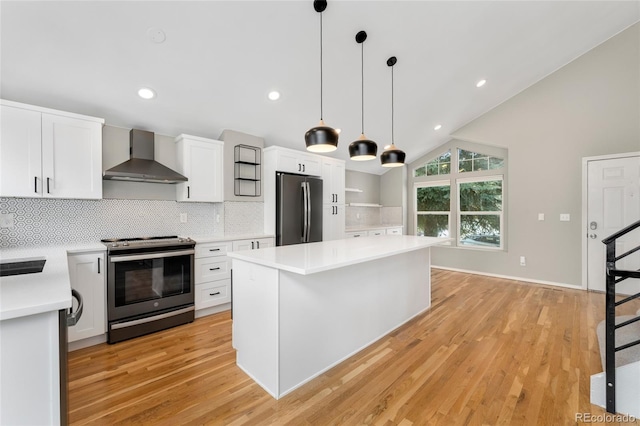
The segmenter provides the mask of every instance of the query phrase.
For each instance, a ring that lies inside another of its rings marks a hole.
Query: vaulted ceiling
[[[187,133],[216,139],[225,128],[264,137],[267,145],[280,145],[304,151],[304,133],[320,121],[320,17],[310,1],[44,1],[1,1],[0,94],[1,98],[105,118],[108,125],[143,129],[170,136]],[[347,147],[361,132],[361,46],[355,42],[355,34],[362,29],[369,35],[364,45],[364,127],[367,137],[379,143],[378,154],[391,140],[391,72],[385,61],[392,55],[399,59],[394,69],[395,143],[412,160],[448,140],[451,132],[501,103],[640,20],[639,1],[330,1],[323,15],[324,35],[324,117],[326,124],[341,129],[338,151],[327,155],[347,160],[347,169],[379,174],[385,172],[378,162],[350,162]],[[150,86],[158,95],[152,101],[138,98],[137,89]],[[281,98],[272,102],[266,95],[273,90],[280,91]],[[475,87],[480,79],[488,80],[482,88]]]

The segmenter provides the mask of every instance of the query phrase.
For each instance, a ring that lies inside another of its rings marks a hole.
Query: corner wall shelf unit
[[[261,149],[258,147],[239,144],[234,147],[234,195],[241,196],[257,197],[261,195]]]

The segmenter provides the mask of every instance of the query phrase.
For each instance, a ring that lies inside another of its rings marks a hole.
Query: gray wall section
[[[453,133],[453,138],[505,147],[509,155],[507,207],[507,251],[496,252],[451,248],[437,248],[432,251],[432,264],[441,266],[571,285],[581,286],[581,244],[585,233],[581,228],[582,200],[582,157],[640,151],[640,24],[636,24]],[[570,213],[571,222],[559,222],[560,213]],[[527,267],[519,267],[519,256],[526,256]],[[537,213],[545,213],[545,221],[537,221]]]
[[[407,215],[407,166],[392,168],[390,169],[380,176],[380,205],[392,207],[403,207],[403,223],[406,233]]]
[[[264,145],[264,139],[259,137],[232,130],[225,129],[218,139],[224,141],[224,201],[262,202],[264,199],[262,189],[260,197],[246,196],[238,196],[234,195],[234,150],[236,145],[241,144],[253,146],[260,148],[261,158]],[[264,170],[261,166],[261,179],[263,179]]]
[[[350,188],[354,188],[362,190],[362,192],[345,192],[345,203],[367,203],[380,204],[380,176],[378,175],[355,171],[350,170],[346,170],[345,177],[345,187]]]

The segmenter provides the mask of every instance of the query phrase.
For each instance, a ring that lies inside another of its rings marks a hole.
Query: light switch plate
[[[545,214],[543,213],[539,213],[538,216],[538,220],[540,221],[544,221],[545,219]]]
[[[560,221],[570,221],[570,214],[560,214]]]
[[[187,223],[187,213],[180,213],[180,223]]]

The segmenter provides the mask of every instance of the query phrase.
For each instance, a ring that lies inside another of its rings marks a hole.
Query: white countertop
[[[243,240],[252,239],[269,238],[273,238],[275,235],[259,234],[240,234],[238,235],[212,236],[191,236],[190,238],[197,243],[219,242],[230,241]]]
[[[98,251],[104,251],[106,247],[99,243],[43,248],[33,247],[22,249],[7,249],[0,251],[0,259],[4,261],[9,260],[16,261],[34,258],[45,258],[46,262],[43,271],[39,273],[9,276],[0,278],[0,320],[4,320],[68,308],[72,306],[71,288],[69,278],[67,255]]]
[[[306,275],[343,267],[407,252],[426,248],[451,241],[447,238],[420,237],[414,236],[389,235],[383,236],[344,239],[313,243],[301,244],[233,252],[228,253],[229,257],[299,274]]]
[[[354,232],[371,230],[380,229],[398,228],[402,228],[404,226],[401,224],[397,225],[378,225],[356,226],[345,227],[345,232]]]

